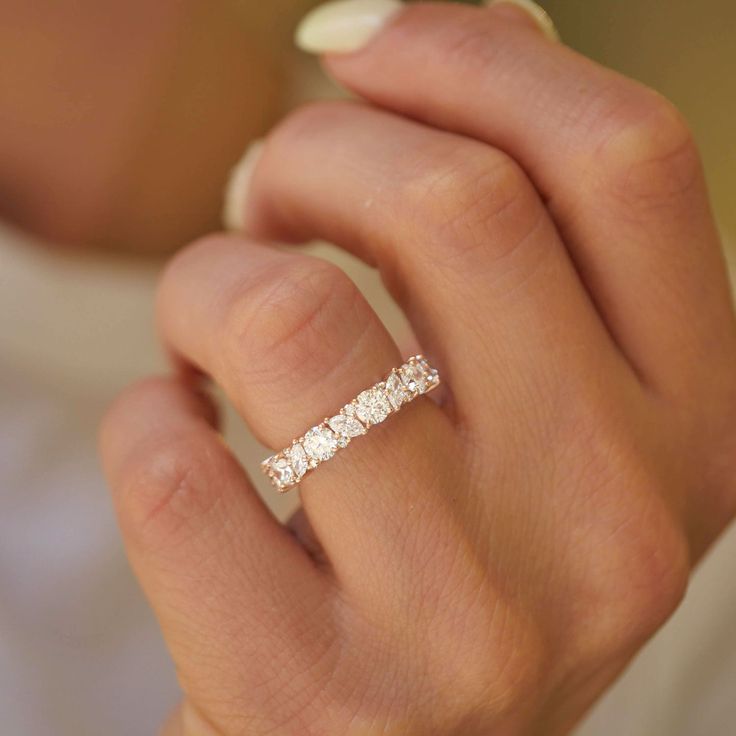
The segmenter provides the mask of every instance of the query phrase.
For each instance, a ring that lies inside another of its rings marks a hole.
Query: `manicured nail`
[[[560,40],[559,34],[550,16],[542,7],[532,0],[490,0],[484,4],[489,6],[501,3],[507,3],[515,6],[527,12],[533,19],[543,33],[551,40],[556,41]]]
[[[263,140],[256,140],[250,145],[241,159],[232,170],[225,191],[223,213],[222,217],[225,227],[230,230],[241,230],[243,225],[243,215],[253,173],[260,158],[263,147]]]
[[[296,29],[295,40],[298,47],[305,51],[313,53],[347,53],[356,51],[365,46],[378,31],[397,13],[405,6],[398,0],[336,0],[319,6],[307,14]]]

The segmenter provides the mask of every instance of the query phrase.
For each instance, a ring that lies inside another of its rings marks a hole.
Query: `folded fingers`
[[[521,398],[543,389],[585,383],[592,372],[607,366],[625,376],[626,367],[592,305],[565,248],[531,182],[511,158],[490,146],[354,103],[328,103],[309,106],[294,113],[268,137],[252,172],[246,196],[240,204],[242,228],[260,238],[302,241],[320,237],[349,249],[377,267],[408,315],[423,347],[442,363],[457,412],[487,438],[497,431],[509,432],[515,419],[523,419],[518,411]]]
[[[370,41],[352,53],[333,53],[329,33],[314,48],[327,52],[326,65],[340,83],[381,107],[500,148],[522,166],[546,202],[592,298],[618,344],[644,381],[685,400],[703,380],[720,387],[730,379],[723,369],[734,356],[734,326],[728,284],[694,138],[675,107],[654,92],[548,39],[521,10],[501,1],[486,9],[446,3],[414,3],[391,15],[383,27],[374,17]],[[350,25],[347,16],[340,16],[343,29]]]

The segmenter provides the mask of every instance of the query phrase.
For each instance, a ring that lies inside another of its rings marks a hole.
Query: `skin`
[[[165,728],[166,735],[506,735],[567,733],[681,602],[691,570],[736,512],[736,332],[728,284],[696,149],[681,116],[663,98],[545,38],[517,9],[414,4],[404,11],[361,52],[324,60],[332,76],[369,102],[320,103],[296,111],[270,134],[243,206],[244,233],[206,237],[177,255],[161,279],[157,315],[163,340],[185,370],[133,386],[113,405],[102,428],[102,452],[131,562],[161,622],[186,698]],[[302,512],[285,528],[272,517],[215,429],[214,409],[196,384],[191,367],[214,377],[264,444],[278,448],[400,363],[400,351],[367,303],[342,271],[274,243],[330,239],[378,267],[445,381],[439,399],[417,401],[301,482]]]
[[[282,76],[289,57],[282,52],[284,33],[271,32],[268,46],[275,56],[253,42],[264,25],[263,10],[250,9],[251,3],[211,3],[200,0],[33,0],[4,0],[0,5],[0,47],[7,62],[0,65],[0,218],[38,237],[48,248],[130,250],[152,254],[169,251],[217,225],[221,208],[221,194],[229,169],[251,137],[259,135],[272,124],[283,104]],[[302,0],[281,0],[282,10],[292,17]]]

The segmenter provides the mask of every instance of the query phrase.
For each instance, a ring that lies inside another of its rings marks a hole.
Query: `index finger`
[[[354,53],[333,53],[329,40],[323,44],[327,67],[340,83],[381,106],[444,129],[459,132],[498,147],[520,163],[544,197],[578,269],[611,333],[644,380],[669,394],[687,395],[714,363],[727,364],[714,354],[732,345],[733,324],[728,284],[696,146],[677,109],[656,93],[548,39],[524,13],[504,2],[485,9],[446,3],[414,3],[390,15],[383,25],[374,16],[375,35]],[[341,13],[341,28],[349,28],[350,1],[334,8],[333,19]]]

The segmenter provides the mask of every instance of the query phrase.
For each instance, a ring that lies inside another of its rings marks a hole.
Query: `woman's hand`
[[[188,363],[215,377],[263,443],[278,449],[402,361],[397,346],[353,284],[334,266],[268,243],[329,239],[377,266],[414,327],[422,348],[441,369],[444,385],[439,402],[420,398],[302,481],[302,513],[288,531],[273,519],[212,425],[212,410],[183,379],[151,379],[125,393],[106,418],[101,444],[131,560],[161,622],[186,694],[186,705],[169,726],[174,734],[417,735],[561,734],[567,732],[680,602],[691,568],[736,511],[736,333],[726,276],[695,146],[677,111],[655,93],[598,66],[547,38],[526,14],[507,4],[484,9],[442,4],[415,4],[394,15],[359,52],[327,57],[330,73],[375,106],[354,102],[311,105],[292,114],[267,140],[237,213],[245,235],[212,235],[175,257],[161,284],[157,315],[165,343]]]

